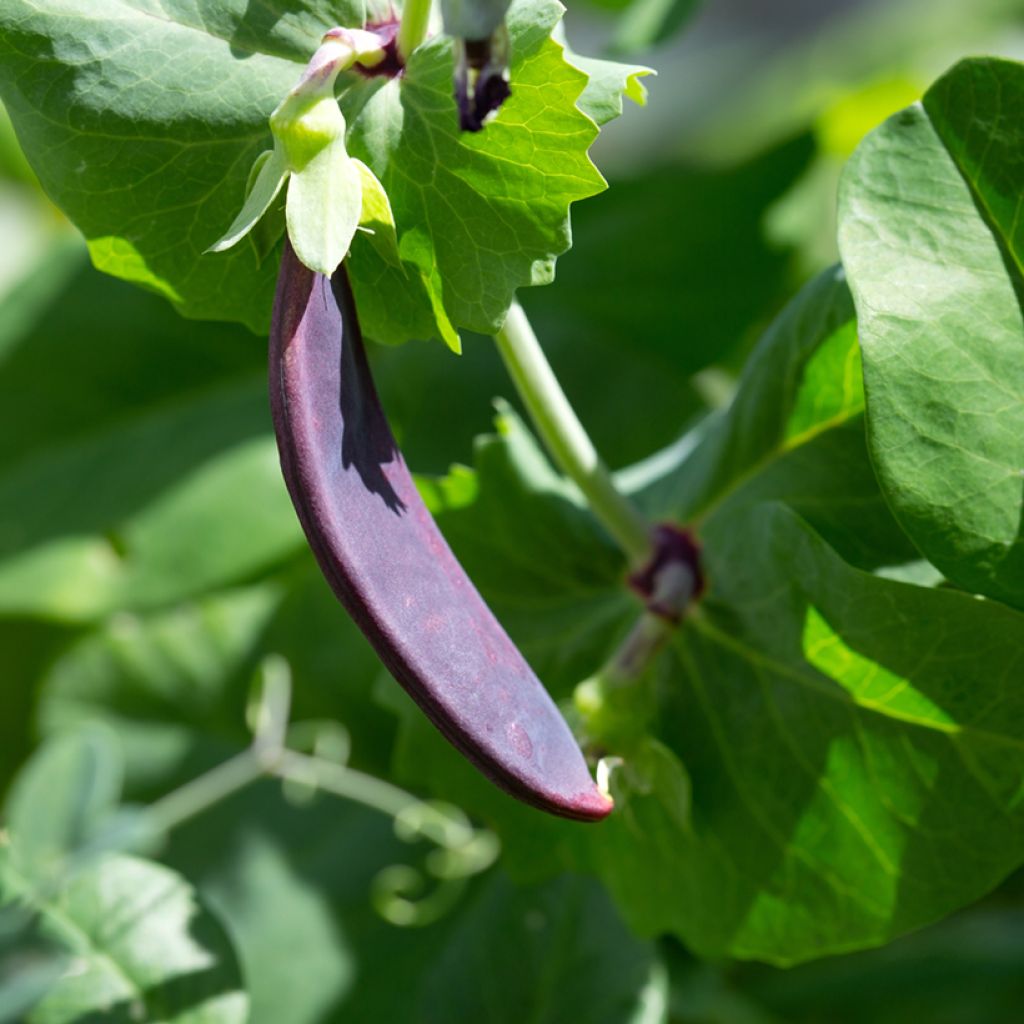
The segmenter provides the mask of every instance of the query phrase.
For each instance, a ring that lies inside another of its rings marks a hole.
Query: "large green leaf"
[[[670,687],[660,733],[691,776],[692,811],[684,826],[654,794],[631,793],[597,851],[606,878],[640,928],[671,928],[702,952],[722,951],[785,963],[885,941],[979,897],[1024,858],[1019,799],[1024,772],[1019,726],[1024,709],[1014,683],[1024,648],[1024,618],[950,590],[931,590],[885,580],[850,568],[812,531],[782,505],[760,505],[717,519],[704,538],[711,592],[674,643],[663,670]]]
[[[22,874],[45,883],[51,881],[55,874],[67,867],[69,859],[88,844],[96,830],[119,804],[122,782],[122,763],[115,736],[107,730],[91,725],[54,739],[40,747],[16,778],[4,807],[4,824],[17,838],[13,862]]]
[[[1024,229],[1020,218],[1024,180],[1024,65],[998,60],[970,60],[959,65],[929,91],[923,103],[895,116],[865,140],[845,172],[841,206],[841,248],[858,306],[868,405],[871,451],[887,499],[912,540],[954,583],[1020,606],[1024,604],[1024,529]]]
[[[588,78],[565,60],[562,46],[549,37],[563,10],[551,0],[519,0],[508,13],[513,93],[493,122],[481,133],[459,133],[451,96],[452,62],[450,41],[443,36],[429,41],[413,55],[404,78],[376,88],[370,82],[342,98],[352,126],[351,147],[372,168],[388,190],[395,216],[402,259],[414,266],[451,324],[487,334],[499,329],[516,288],[549,281],[553,273],[553,260],[570,246],[568,205],[602,190],[605,183],[586,154],[598,128],[576,105]],[[378,265],[371,279],[363,278],[356,250],[352,266],[356,296],[367,332],[376,339],[401,341],[410,336],[409,324],[394,320],[386,308],[409,287],[398,270]]]
[[[28,156],[47,191],[85,233],[94,260],[100,268],[158,290],[188,315],[241,321],[260,332],[267,327],[276,263],[246,244],[223,254],[202,254],[231,222],[241,205],[250,165],[269,144],[268,115],[295,81],[325,29],[337,22],[360,26],[368,14],[386,14],[386,5],[301,0],[282,13],[238,0],[163,3],[158,9],[142,0],[11,0],[0,14],[0,87]],[[550,280],[553,260],[569,246],[568,205],[604,187],[586,152],[598,129],[575,104],[587,81],[549,37],[562,9],[552,0],[521,0],[511,11],[513,96],[486,132],[460,136],[452,92],[451,41],[439,36],[418,50],[401,80],[358,82],[345,99],[354,151],[365,158],[389,189],[405,269],[389,266],[365,239],[357,239],[350,267],[369,335],[385,341],[438,334],[457,347],[456,327],[496,330],[517,287]]]
[[[688,452],[677,467],[647,488],[643,498],[655,512],[694,524],[699,530],[721,512],[767,498],[786,500],[849,559],[871,568],[914,560],[918,554],[894,522],[878,488],[865,450],[863,422],[864,395],[852,302],[842,270],[834,267],[813,279],[779,315],[748,360],[732,403],[724,412],[706,420],[693,431]]]
[[[165,867],[129,856],[108,857],[71,877],[59,890],[37,891],[12,865],[9,846],[0,846],[0,900],[25,902],[40,913],[44,930],[72,953],[72,965],[27,1015],[26,1024],[69,1024],[84,1020],[152,1022],[162,1024],[244,1024],[248,1015],[248,999],[241,986],[237,964],[226,934],[183,878]]]
[[[140,0],[49,0],[44,5],[13,0],[0,13],[0,88],[26,153],[48,194],[70,215],[88,239],[94,261],[105,270],[156,289],[194,316],[238,319],[261,332],[265,327],[276,266],[271,259],[259,265],[250,246],[239,247],[229,257],[201,256],[238,212],[250,165],[269,139],[268,117],[335,18],[362,21],[363,4],[340,6],[320,0],[290,4],[288,13],[268,10],[242,0],[154,5]]]

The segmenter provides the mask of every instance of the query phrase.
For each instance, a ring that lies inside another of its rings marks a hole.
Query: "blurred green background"
[[[254,671],[266,652],[283,652],[293,667],[296,718],[341,720],[353,736],[353,764],[383,778],[391,773],[397,728],[391,689],[372,654],[335,605],[304,546],[279,475],[264,390],[265,343],[240,328],[180,320],[164,301],[92,271],[77,236],[37,188],[6,119],[0,123],[0,706],[0,791],[41,741],[96,719],[111,727],[125,759],[125,798],[150,801],[238,751],[246,743],[245,702]],[[593,154],[612,187],[573,211],[574,250],[559,262],[556,284],[521,296],[564,386],[607,461],[619,469],[673,443],[703,411],[728,399],[732,377],[759,331],[804,280],[836,259],[834,200],[839,170],[861,137],[960,57],[984,52],[1024,58],[1024,4],[1018,0],[785,0],[597,1],[571,5],[566,31],[578,52],[627,51],[658,70],[646,110],[631,109],[601,137]],[[234,939],[258,1022],[462,1020],[745,1022],[1011,1022],[1024,1019],[1024,880],[1013,878],[982,904],[889,947],[783,971],[755,965],[698,962],[675,943],[642,941],[629,934],[600,888],[584,879],[563,878],[529,890],[515,886],[497,868],[475,881],[450,914],[425,929],[401,929],[380,919],[370,901],[376,872],[409,857],[385,816],[330,798],[299,807],[265,782],[175,832],[157,857],[193,882]],[[412,344],[373,352],[384,401],[413,470],[431,476],[473,461],[474,438],[492,429],[495,398],[515,399],[490,341],[472,336],[459,359],[439,345]]]

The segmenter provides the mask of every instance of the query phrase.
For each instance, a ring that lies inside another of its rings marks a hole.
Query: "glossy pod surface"
[[[279,280],[270,343],[270,387],[272,408],[285,481],[312,549],[328,582],[391,672],[446,737],[487,776],[518,799],[557,815],[584,821],[606,817],[613,804],[595,786],[575,739],[551,698],[468,579],[421,500],[392,435],[373,384],[344,267],[330,280],[303,267],[286,243]]]

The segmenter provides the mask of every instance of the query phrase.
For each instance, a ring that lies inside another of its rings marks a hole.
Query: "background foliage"
[[[0,1016],[10,1020],[385,1021],[1012,1021],[1022,1001],[1020,876],[989,893],[1020,861],[1021,586],[1018,483],[1005,474],[1021,460],[1020,233],[1010,200],[1021,175],[1020,80],[995,63],[967,65],[929,90],[922,106],[871,135],[843,176],[840,242],[853,293],[837,271],[835,199],[842,167],[862,138],[966,53],[1024,54],[1019,2],[783,4],[767,20],[759,3],[637,3],[572,9],[567,28],[576,51],[614,50],[659,68],[647,111],[628,110],[592,151],[612,188],[572,208],[573,245],[552,285],[521,296],[596,445],[651,512],[700,520],[715,588],[699,623],[670,648],[649,685],[668,697],[659,727],[634,737],[618,815],[599,831],[551,822],[513,804],[470,772],[412,710],[328,593],[306,549],[281,481],[266,407],[263,342],[244,327],[181,319],[165,298],[262,329],[275,268],[253,251],[192,266],[232,211],[267,116],[333,5],[218,5],[230,16],[187,34],[189,61],[158,61],[175,29],[149,23],[139,3],[110,3],[101,62],[123,76],[141,60],[154,74],[129,94],[147,119],[146,144],[100,119],[102,86],[46,110],[67,137],[21,132],[45,190],[80,221],[97,264],[163,293],[149,294],[91,269],[82,242],[44,196],[6,120],[0,133],[0,451],[0,785],[10,843],[0,843],[0,892],[38,894],[38,914],[0,910]],[[635,616],[617,553],[524,427],[490,341],[465,331],[462,357],[421,342],[372,352],[386,407],[447,537],[555,696],[567,699]],[[430,847],[399,842],[386,815],[330,796],[262,781],[164,836],[134,836],[133,806],[155,800],[244,749],[249,692],[269,654],[291,665],[295,720],[340,720],[351,734],[353,767],[459,803],[500,834],[504,855],[435,923],[397,928],[373,904],[381,869],[420,862]],[[203,207],[183,214],[173,193],[136,215],[151,253],[105,229],[104,205],[141,178],[171,169],[186,188],[216,182]],[[486,329],[495,316],[446,295],[413,231],[401,254],[420,281],[424,337],[444,325]],[[500,285],[508,293],[563,247],[566,204],[601,186],[584,175],[528,234]],[[61,28],[24,22],[20,39],[59,38],[55,60],[74,61],[93,3],[60,0]],[[902,377],[888,371],[906,338],[892,330],[922,282],[949,301],[909,311],[924,324]],[[944,209],[926,266],[912,261],[917,224],[895,200],[935,201]],[[983,896],[974,907],[886,946],[781,971],[744,958],[787,963],[883,942]],[[537,73],[576,96],[584,79],[538,38]],[[186,125],[174,90],[207,76],[223,82]],[[968,128],[978,114],[1006,128],[1006,151],[979,153]],[[952,423],[928,398],[936,373],[952,386],[960,414]],[[54,105],[44,65],[21,76],[20,93]],[[951,480],[920,468],[937,449],[964,453]],[[72,887],[54,880],[66,855],[83,858]],[[222,179],[211,151],[230,144],[235,176]],[[428,218],[429,195],[410,192],[399,204]],[[985,353],[971,352],[979,308],[986,311]],[[941,580],[1002,601],[985,606]],[[225,34],[233,51],[195,44]],[[873,231],[879,206],[892,230]]]

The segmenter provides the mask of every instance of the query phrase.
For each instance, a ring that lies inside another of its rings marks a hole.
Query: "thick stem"
[[[521,307],[513,302],[504,325],[495,337],[505,365],[541,436],[558,465],[580,488],[594,513],[628,556],[634,568],[638,568],[650,558],[652,550],[652,528],[637,507],[615,487],[608,469],[601,460],[561,387]]]
[[[402,11],[401,19],[396,39],[396,46],[402,65],[406,64],[413,51],[423,42],[426,37],[431,9],[431,0],[405,0]]]

